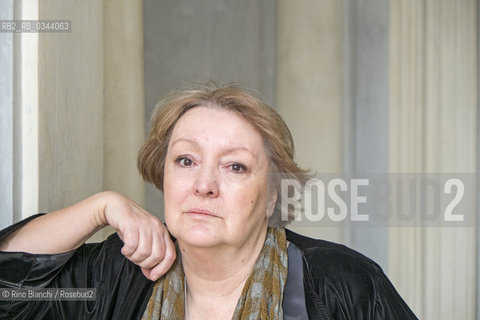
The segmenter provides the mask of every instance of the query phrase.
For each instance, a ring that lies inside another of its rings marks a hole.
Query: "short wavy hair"
[[[291,213],[287,212],[288,220],[282,221],[282,211],[288,210],[280,207],[280,186],[282,177],[293,177],[302,182],[306,181],[309,177],[308,171],[300,168],[294,161],[294,142],[290,131],[286,124],[279,114],[261,99],[257,97],[248,90],[233,84],[222,86],[213,83],[199,84],[189,89],[178,89],[166,95],[156,106],[151,118],[151,125],[148,139],[140,150],[137,161],[138,168],[144,180],[156,186],[159,190],[163,191],[163,185],[165,161],[169,142],[174,127],[177,122],[187,111],[200,106],[213,106],[234,112],[253,125],[263,138],[265,149],[270,165],[270,178],[269,183],[277,190],[277,202],[273,213],[269,220],[269,225],[284,225],[293,219]]]

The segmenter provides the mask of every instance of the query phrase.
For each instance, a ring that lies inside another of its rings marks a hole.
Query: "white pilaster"
[[[477,2],[473,0],[463,1],[428,1],[391,1],[391,11],[390,130],[390,172],[405,172],[470,173],[474,176],[476,172],[478,138],[477,79]],[[474,225],[462,228],[392,228],[390,235],[390,276],[399,291],[420,318],[429,319],[474,319],[476,308],[476,229]]]
[[[343,2],[335,0],[318,0],[298,1],[282,0],[277,3],[278,12],[277,41],[277,86],[276,103],[279,111],[291,129],[296,145],[296,160],[303,166],[324,173],[343,173],[342,95],[343,91]],[[341,227],[319,227],[318,223],[312,228],[307,227],[304,221],[301,225],[292,224],[291,228],[304,234],[319,238],[327,238],[334,241],[343,242],[343,232]]]

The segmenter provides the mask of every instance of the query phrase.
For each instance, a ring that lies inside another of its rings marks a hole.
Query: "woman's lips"
[[[195,208],[193,209],[188,210],[184,213],[193,214],[191,215],[205,216],[218,217],[216,214],[208,210],[204,209]]]

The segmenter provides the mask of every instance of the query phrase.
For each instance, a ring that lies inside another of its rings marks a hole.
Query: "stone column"
[[[301,1],[279,0],[278,4],[277,49],[277,91],[276,98],[278,109],[291,129],[296,145],[296,160],[304,167],[324,173],[343,173],[343,131],[342,127],[343,61],[343,2],[335,0],[309,0]],[[304,222],[300,224],[292,224],[293,229],[318,238],[326,238],[336,241],[343,241],[343,233],[341,227],[320,227],[308,228]]]
[[[38,89],[38,140],[32,141],[38,144],[38,183],[38,204],[40,212],[47,212],[67,206],[103,189],[103,60],[103,16],[102,4],[97,1],[67,2],[51,1],[38,1],[38,19],[54,19],[71,20],[71,33],[38,33],[38,76],[33,78]],[[31,93],[22,91],[22,100],[29,97]],[[30,161],[23,154],[22,161]]]
[[[143,62],[143,43],[142,2],[105,0],[103,7],[104,41],[103,45],[104,97],[104,154],[103,189],[108,190],[114,190],[122,193],[144,206],[145,186],[138,172],[136,162],[138,152],[144,141],[144,85]],[[108,234],[111,230],[106,229],[104,234]]]

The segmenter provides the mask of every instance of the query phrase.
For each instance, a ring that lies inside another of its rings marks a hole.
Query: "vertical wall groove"
[[[11,33],[1,33],[0,36],[0,138],[0,180],[2,183],[0,186],[0,229],[10,225],[13,221],[13,189],[14,165],[13,161],[14,135],[14,128],[13,124],[15,111],[13,106],[14,96],[13,88],[14,52],[14,43],[13,39],[14,35]],[[5,20],[12,20],[13,16],[14,2],[12,0],[0,2],[0,19]]]
[[[477,263],[475,272],[476,272],[477,281],[476,290],[476,297],[477,301],[476,306],[476,319],[480,320],[480,231],[480,199],[477,199],[477,232],[476,263]],[[479,96],[480,92],[480,62],[477,65],[477,139],[477,155],[476,153],[477,161],[477,184],[480,183],[480,100]],[[478,0],[477,3],[476,19],[477,47],[477,61],[480,61],[480,5]],[[480,189],[480,186],[476,187]]]
[[[348,21],[348,43],[349,51],[345,58],[349,73],[343,80],[348,83],[348,100],[344,101],[349,117],[351,127],[344,132],[350,136],[348,144],[351,148],[345,156],[351,158],[348,170],[355,177],[367,174],[386,173],[388,168],[388,107],[388,102],[389,22],[389,9],[390,1],[380,0],[363,0],[359,1],[350,1],[346,6],[345,17]],[[388,274],[388,233],[386,229],[377,225],[372,227],[364,226],[360,228],[349,228],[348,235],[350,246],[375,260]]]
[[[19,197],[21,205],[20,210],[20,218],[25,218],[38,212],[40,199],[41,197],[39,188],[41,171],[39,167],[41,147],[39,138],[40,122],[40,103],[39,99],[41,82],[39,76],[39,58],[38,54],[40,46],[40,37],[38,33],[21,33],[18,40],[15,54],[19,59],[18,63],[15,61],[15,69],[17,80],[15,89],[15,100],[14,105],[20,109],[19,113],[20,117],[21,125],[18,129],[20,134],[14,143],[20,143],[19,150],[21,156],[19,174],[17,177],[20,185],[20,192]],[[34,20],[39,19],[39,2],[35,0],[27,4],[22,2],[15,9],[19,9],[19,18],[26,20]]]

